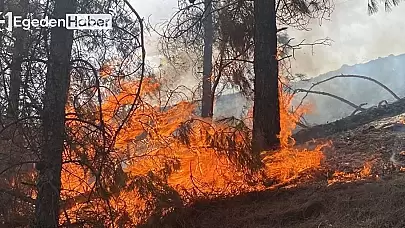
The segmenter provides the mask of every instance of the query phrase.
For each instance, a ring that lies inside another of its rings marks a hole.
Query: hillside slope
[[[331,187],[325,187],[315,186],[281,190],[271,192],[251,193],[231,199],[196,205],[192,210],[185,212],[180,216],[173,216],[169,222],[155,227],[202,228],[318,228],[336,227],[341,228],[360,228],[364,227],[371,228],[405,227],[405,175],[398,175],[391,179],[377,182],[369,182],[338,184]]]
[[[359,228],[405,227],[405,176],[401,167],[405,167],[405,125],[401,122],[405,117],[405,113],[397,116],[382,119],[346,132],[341,132],[315,142],[310,142],[304,146],[308,148],[325,140],[332,140],[332,146],[324,151],[325,156],[324,168],[314,175],[314,180],[297,183],[293,183],[286,188],[281,188],[260,192],[254,192],[230,198],[199,202],[191,207],[175,211],[163,219],[159,224],[155,223],[148,227],[209,228],[213,227],[226,228],[308,228],[318,227]]]
[[[354,66],[343,65],[340,69],[323,74],[308,81],[295,83],[293,87],[308,89],[313,83],[321,81],[336,75],[347,74],[368,76],[379,81],[388,87],[400,97],[405,97],[405,54],[396,56],[392,55],[387,57],[375,59],[366,63],[353,65]],[[370,107],[377,104],[383,100],[390,102],[395,101],[394,97],[381,87],[372,82],[357,78],[337,78],[319,85],[313,89],[316,91],[321,91],[330,93],[346,99],[358,105],[365,103],[369,104],[364,107]],[[353,108],[333,98],[320,95],[309,95],[308,99],[315,107],[315,112],[306,117],[307,121],[313,125],[320,124],[333,121],[349,115],[353,112]]]

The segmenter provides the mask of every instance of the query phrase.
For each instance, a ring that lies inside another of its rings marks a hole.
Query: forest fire
[[[404,86],[396,81],[395,87],[373,75],[352,75],[361,72],[377,74],[377,68],[384,68],[383,75],[402,68],[396,63],[391,66],[384,61],[384,67],[371,60],[367,72],[348,65],[367,57],[339,58],[335,56],[319,54],[304,58],[300,49],[333,44],[331,39],[309,34],[316,20],[332,19],[332,12],[338,4],[328,0],[300,1],[269,1],[265,0],[243,1],[179,0],[166,2],[148,1],[149,6],[156,4],[165,12],[173,15],[158,26],[145,18],[152,7],[141,7],[142,2],[54,0],[49,1],[3,0],[0,4],[0,12],[9,23],[6,29],[0,29],[0,186],[0,227],[170,227],[174,219],[174,227],[191,227],[207,214],[209,222],[198,227],[248,227],[354,227],[351,215],[356,214],[355,221],[363,227],[381,227],[382,223],[402,228],[403,224],[378,222],[382,201],[389,211],[386,221],[405,211],[388,203],[404,199],[404,187],[396,188],[396,184],[403,181],[395,176],[405,167],[405,120],[397,117],[405,113],[405,100],[393,92]],[[66,20],[70,15],[88,15],[106,17],[114,26],[107,28],[93,25],[71,28]],[[26,29],[11,22],[21,21],[33,24],[51,15],[61,22],[58,26],[33,26],[41,29]],[[367,80],[387,91],[394,102],[362,84],[341,82],[346,79]],[[365,91],[341,95],[345,85],[352,91],[359,84]],[[344,28],[325,31],[352,34],[344,29],[358,27],[345,24]],[[368,6],[370,13],[377,12],[377,1],[370,0]],[[364,181],[374,178],[380,180],[360,188]],[[307,100],[317,105],[320,112],[309,116],[314,109]],[[399,2],[386,0],[386,10]],[[377,189],[370,203],[369,189]],[[336,71],[330,67],[337,64],[346,64]],[[353,208],[364,208],[364,213],[353,212]],[[312,77],[324,70],[331,70],[317,77]],[[354,185],[355,190],[338,189]],[[253,102],[254,110],[244,113]],[[342,217],[349,226],[341,226]],[[357,54],[371,54],[365,49]],[[373,214],[369,206],[376,203]],[[382,191],[384,196],[374,203]],[[349,106],[343,109],[339,101]],[[389,182],[384,177],[398,179]],[[178,2],[174,8],[167,5]]]
[[[98,222],[132,224],[142,223],[154,216],[161,216],[174,208],[190,204],[199,199],[210,199],[227,196],[231,196],[253,191],[260,191],[284,185],[310,177],[312,171],[320,170],[323,157],[322,148],[326,145],[319,145],[313,151],[294,148],[294,141],[291,137],[296,122],[302,114],[308,111],[308,105],[293,113],[289,112],[292,95],[280,92],[281,124],[282,130],[280,135],[281,147],[279,151],[262,152],[260,164],[250,153],[250,131],[242,120],[235,125],[224,122],[213,122],[193,117],[192,112],[195,106],[185,101],[163,112],[141,101],[138,108],[119,133],[114,148],[103,159],[97,149],[100,145],[94,145],[90,148],[71,147],[66,158],[76,157],[81,163],[68,163],[64,165],[62,180],[63,186],[63,199],[65,203],[65,213],[61,217],[61,223],[76,221],[89,220],[91,211],[101,215]],[[133,101],[136,88],[132,82],[132,86],[123,86],[121,92],[116,96],[106,99],[102,106],[105,126],[108,132],[114,132],[120,125],[116,119],[117,110]],[[141,96],[152,94],[160,87],[147,78],[144,82]],[[83,123],[70,120],[69,125],[75,135],[92,135],[83,128]],[[112,168],[104,168],[104,173],[99,173],[97,178],[97,160],[104,160],[104,166]],[[108,220],[110,213],[114,214],[115,220]]]

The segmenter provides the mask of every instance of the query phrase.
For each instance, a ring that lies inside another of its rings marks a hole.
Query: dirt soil
[[[189,208],[171,214],[162,220],[160,224],[153,227],[210,228],[246,228],[274,228],[278,227],[289,228],[313,228],[333,227],[342,228],[371,227],[375,228],[392,227],[405,228],[405,175],[402,171],[405,166],[405,126],[403,122],[404,114],[368,124],[349,131],[342,132],[301,145],[308,148],[327,140],[332,141],[332,146],[325,150],[325,168],[316,180],[292,188],[250,193],[231,198],[207,202],[200,202]]]

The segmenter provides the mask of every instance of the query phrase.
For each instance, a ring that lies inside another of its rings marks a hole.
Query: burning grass
[[[186,102],[180,103],[166,111],[161,111],[140,99],[138,107],[125,124],[120,125],[122,107],[127,106],[132,102],[136,90],[136,82],[129,86],[124,86],[119,94],[106,100],[101,107],[104,117],[103,121],[95,119],[95,123],[104,123],[105,133],[101,134],[85,126],[84,122],[72,119],[69,123],[73,143],[66,152],[65,158],[80,161],[75,163],[67,162],[64,166],[62,183],[63,187],[64,211],[61,216],[61,223],[85,223],[91,226],[95,224],[114,225],[129,227],[159,218],[176,208],[192,204],[198,200],[220,198],[269,189],[310,178],[315,171],[321,169],[323,157],[322,148],[327,145],[316,146],[313,150],[295,148],[291,133],[299,117],[309,109],[305,106],[293,113],[287,111],[293,95],[281,93],[280,107],[281,111],[281,147],[279,151],[264,151],[259,159],[253,157],[250,151],[251,132],[246,121],[229,120],[216,123],[193,117],[194,105]],[[146,80],[141,95],[151,95],[159,86],[151,80]],[[121,129],[109,150],[103,153],[106,141],[100,141],[100,136],[108,139],[117,129]],[[73,116],[88,115],[99,116],[100,109],[95,108],[93,112],[76,110],[69,112]]]
[[[358,169],[357,169],[352,172],[335,171],[332,175],[328,180],[328,185],[331,185],[337,183],[346,183],[353,182],[359,180],[363,180],[368,178],[373,177],[372,168],[372,163],[370,162],[365,162],[364,166],[362,168]]]
[[[325,143],[317,145],[311,150],[304,148],[299,149],[295,147],[295,142],[292,138],[292,132],[295,128],[300,117],[311,110],[311,105],[304,105],[293,112],[289,111],[293,96],[292,94],[284,93],[280,90],[280,121],[281,129],[280,136],[281,147],[279,151],[273,152],[275,151],[264,152],[263,155],[262,161],[264,165],[264,169],[267,177],[273,179],[277,185],[284,185],[301,178],[311,176],[311,171],[316,171],[322,169],[322,161],[324,157],[322,150],[324,147],[329,145],[329,143]]]
[[[325,169],[325,155],[323,151],[331,143],[319,143],[309,149],[301,146],[297,147],[290,135],[301,115],[310,110],[310,106],[302,106],[292,114],[289,110],[292,95],[280,92],[281,131],[280,136],[281,146],[278,151],[263,151],[259,158],[252,155],[250,145],[251,138],[250,117],[245,120],[228,119],[214,122],[198,118],[193,115],[194,105],[188,102],[182,102],[164,111],[146,102],[159,88],[159,84],[149,77],[140,93],[141,97],[137,102],[135,111],[127,112],[137,93],[137,83],[123,83],[118,93],[107,96],[101,104],[97,106],[98,100],[89,102],[87,94],[82,104],[75,104],[80,98],[72,99],[67,109],[67,140],[62,173],[61,211],[60,222],[63,226],[79,225],[81,227],[131,227],[146,223],[158,224],[163,217],[180,208],[192,206],[201,201],[215,201],[228,197],[234,197],[288,186],[296,187],[312,179]],[[371,163],[364,166],[357,174],[336,171],[330,183],[353,181],[366,178],[370,174],[372,167]]]

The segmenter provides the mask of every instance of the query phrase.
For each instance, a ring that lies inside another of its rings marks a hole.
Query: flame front
[[[288,112],[293,95],[280,92],[281,131],[280,135],[281,147],[280,151],[263,151],[261,158],[261,169],[253,171],[250,167],[258,164],[251,155],[250,150],[251,133],[246,122],[239,122],[236,127],[226,123],[218,123],[196,118],[192,114],[195,106],[186,102],[180,103],[166,111],[161,111],[141,99],[137,104],[137,108],[124,125],[120,125],[119,111],[121,107],[130,105],[136,95],[137,83],[124,84],[118,96],[107,97],[101,107],[105,131],[112,135],[121,126],[120,132],[106,154],[102,154],[100,135],[91,136],[91,132],[85,128],[83,122],[73,120],[68,122],[68,126],[75,136],[93,142],[93,146],[81,147],[80,145],[72,146],[65,153],[65,160],[79,160],[79,163],[66,163],[63,168],[62,182],[64,206],[65,213],[61,213],[61,223],[87,221],[92,218],[94,223],[113,224],[126,227],[144,222],[148,218],[158,214],[163,215],[177,206],[190,204],[201,198],[207,199],[240,194],[247,192],[264,190],[289,183],[310,176],[312,170],[320,169],[323,157],[321,144],[312,151],[295,149],[291,135],[299,116],[308,111],[308,107],[304,107],[292,113]],[[144,81],[141,96],[152,94],[160,87],[150,79]],[[101,112],[95,108],[91,115],[98,116]],[[73,109],[68,107],[68,112],[75,116]]]

